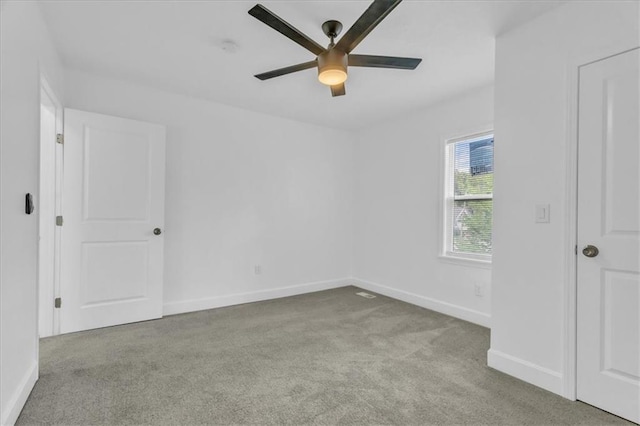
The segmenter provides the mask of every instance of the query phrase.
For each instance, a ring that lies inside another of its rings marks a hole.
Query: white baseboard
[[[13,426],[17,420],[34,386],[38,378],[38,363],[34,361],[34,363],[22,380],[14,394],[9,400],[3,410],[0,425],[5,426]]]
[[[352,284],[352,280],[347,278],[337,279],[300,284],[296,285],[256,291],[207,298],[165,303],[163,306],[163,315],[172,315],[216,308],[241,304],[280,298],[325,290],[347,286]]]
[[[486,327],[490,328],[490,315],[485,313],[438,300],[375,283],[353,277],[352,281],[353,285],[396,299],[428,309],[467,321]]]
[[[488,366],[502,372],[562,396],[563,394],[563,387],[564,381],[561,373],[549,369],[519,358],[504,353],[493,349],[488,350]]]

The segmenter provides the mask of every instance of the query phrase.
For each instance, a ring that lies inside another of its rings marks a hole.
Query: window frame
[[[443,180],[441,201],[443,206],[441,210],[442,214],[441,227],[442,235],[440,253],[440,258],[445,261],[450,261],[456,263],[463,263],[480,266],[485,265],[490,266],[492,261],[492,254],[466,253],[453,251],[453,212],[455,201],[466,200],[491,200],[493,205],[494,194],[486,194],[455,196],[454,191],[454,168],[453,163],[454,147],[457,143],[478,141],[490,137],[494,137],[494,130],[490,129],[451,138],[444,139],[443,172]]]

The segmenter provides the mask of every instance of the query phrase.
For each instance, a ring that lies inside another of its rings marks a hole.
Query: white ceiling
[[[544,13],[563,1],[523,1],[404,1],[353,51],[360,54],[419,57],[424,59],[415,71],[362,68],[350,68],[346,96],[331,98],[329,88],[317,82],[317,71],[312,69],[265,81],[254,78],[255,74],[314,59],[312,54],[246,13],[257,1],[66,1],[48,0],[41,2],[42,10],[65,66],[270,114],[338,128],[357,129],[378,121],[406,114],[417,108],[428,106],[471,89],[492,83],[494,71],[494,39],[496,35]],[[337,19],[343,23],[345,32],[368,6],[369,1],[260,1],[263,5],[321,44],[328,44],[320,26],[326,19]],[[238,48],[232,53],[223,48],[225,40],[232,40]]]

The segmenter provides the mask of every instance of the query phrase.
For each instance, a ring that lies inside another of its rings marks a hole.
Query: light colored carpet
[[[407,425],[448,424],[626,424],[621,419],[579,402],[572,402],[486,367],[490,330],[383,296],[368,300],[354,294],[360,289],[348,287],[293,297],[169,317],[158,320],[48,338],[41,341],[41,374],[17,424],[218,424],[396,424]]]

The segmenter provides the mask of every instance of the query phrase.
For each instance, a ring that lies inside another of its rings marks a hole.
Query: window
[[[493,175],[493,154],[494,140],[492,132],[447,141],[446,151],[445,184],[444,245],[443,255],[450,257],[479,260],[490,261],[492,252]]]

